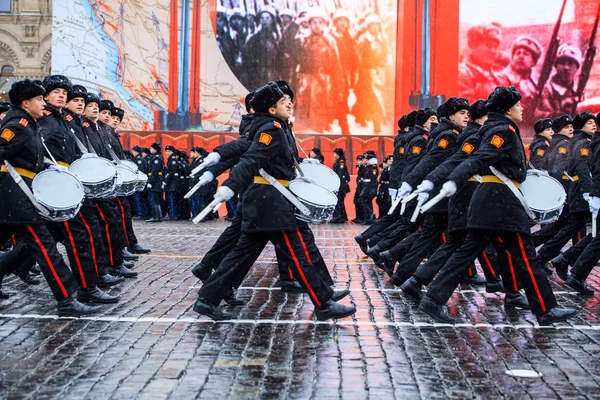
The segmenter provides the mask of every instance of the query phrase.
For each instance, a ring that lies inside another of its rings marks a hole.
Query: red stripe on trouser
[[[80,213],[79,215],[85,227],[88,234],[90,240],[90,244],[92,255],[93,260],[96,273],[96,275],[99,275],[96,256],[95,247],[93,236],[93,235],[89,226],[83,215],[83,214]]]
[[[117,197],[117,201],[119,205],[121,212],[122,227],[123,229],[125,239],[128,247],[130,246],[126,228],[126,223],[124,211],[124,208],[120,199],[118,198]]]
[[[518,290],[518,288],[516,275],[513,264],[512,257],[508,251],[509,250],[505,250],[505,251],[507,255],[509,266],[509,270],[510,268],[513,283],[513,287],[516,293]]]
[[[73,254],[79,273],[83,286],[84,290],[87,286],[83,273],[82,268],[76,248],[74,239],[70,229],[67,221],[64,221],[63,223],[70,241]]]
[[[312,288],[309,284],[302,270],[298,260],[292,247],[286,232],[282,232],[283,235],[293,260],[302,279],[305,285],[308,290],[309,295],[313,300],[318,307],[322,306]]]
[[[445,242],[446,244],[447,240],[446,236],[444,232],[442,232],[442,238],[444,244]]]
[[[47,264],[50,269],[53,276],[60,288],[62,293],[65,298],[69,297],[69,296],[53,265],[47,252],[41,241],[29,224],[27,226],[28,230],[41,250]]]
[[[17,244],[17,242],[14,234],[13,236],[12,234],[11,239],[14,246],[18,245]]]
[[[293,273],[290,267],[288,265],[288,270],[290,277],[290,279],[294,279]]]
[[[578,241],[581,241],[581,232],[578,232],[577,235]]]
[[[546,307],[538,287],[537,282],[532,270],[524,248],[524,245],[522,241],[521,237],[517,232],[517,236],[521,252],[524,260],[532,282],[537,296],[540,302],[542,312],[547,312]]]
[[[111,266],[114,266],[113,253],[111,243],[110,235],[109,231],[108,222],[106,219],[99,206],[96,203],[96,207],[103,222],[104,222],[106,235],[107,239],[107,243],[109,251],[109,255],[110,263]]]
[[[298,235],[301,243],[305,252],[307,259],[312,265],[312,261],[311,259],[306,245],[299,230],[297,230]]]
[[[493,267],[485,251],[481,253],[484,260],[487,265],[488,269],[493,277],[496,278],[497,278],[497,276]]]

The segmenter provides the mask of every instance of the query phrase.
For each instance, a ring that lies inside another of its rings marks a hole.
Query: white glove
[[[203,169],[209,167],[218,163],[221,159],[221,157],[219,153],[214,152],[209,154],[208,154],[199,165],[192,170],[190,176],[193,176]]]
[[[591,196],[588,201],[589,205],[589,209],[592,214],[594,219],[597,218],[599,210],[600,210],[600,199],[599,197]]]
[[[388,192],[391,198],[394,199],[395,199],[395,198],[397,194],[398,190],[393,188],[388,188]]]
[[[591,198],[589,194],[590,193],[583,193],[583,195],[582,196],[585,201],[589,202]]]
[[[397,194],[397,196],[401,199],[402,199],[408,195],[413,191],[412,186],[406,182],[402,182],[401,186],[398,191]]]
[[[152,185],[148,183],[146,186],[149,190],[150,189],[152,188]]]
[[[434,183],[428,180],[424,180],[418,185],[416,190],[414,191],[417,193],[424,193],[432,191],[434,188]]]
[[[214,175],[209,171],[205,171],[199,179],[199,182],[200,186],[206,185],[214,180]]]
[[[320,161],[316,159],[308,158],[305,159],[301,162],[303,163],[316,164],[320,164]]]
[[[447,181],[442,187],[440,191],[440,194],[444,193],[445,197],[449,197],[453,196],[456,192],[457,188],[456,184],[452,181]]]
[[[51,164],[48,169],[53,170],[59,171],[60,172],[68,172],[68,168],[57,164]]]
[[[418,207],[421,207],[429,198],[429,193],[427,192],[420,192],[417,197],[418,205]]]
[[[166,186],[166,182],[163,182],[162,185],[162,189],[164,190]]]
[[[214,199],[219,201],[220,202],[225,202],[229,200],[234,197],[235,193],[234,194],[233,190],[226,186],[220,186],[214,196]]]

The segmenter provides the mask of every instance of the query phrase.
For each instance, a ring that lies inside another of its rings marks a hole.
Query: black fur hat
[[[431,108],[424,108],[426,109],[421,109],[417,111],[417,113],[415,117],[415,125],[421,126],[422,127],[427,120],[432,116],[437,116],[436,111]]]
[[[111,111],[111,115],[113,116],[117,116],[122,121],[125,113],[123,109],[116,107],[114,107]]]
[[[442,117],[446,117],[446,114],[445,103],[444,103],[437,107],[436,111],[436,115],[438,119],[438,122]]]
[[[85,100],[87,96],[87,90],[84,86],[80,85],[73,85],[72,88],[67,97],[67,102],[69,102],[74,99],[77,98],[82,98]]]
[[[488,112],[486,106],[488,101],[480,99],[471,104],[469,108],[469,115],[472,121],[484,117]]]
[[[268,112],[268,109],[276,104],[284,95],[284,94],[279,87],[276,82],[269,82],[268,84],[263,86],[256,90],[251,102],[252,106],[256,112]]]
[[[549,128],[552,128],[552,121],[551,117],[546,119],[542,119],[538,120],[534,123],[534,130],[536,134],[538,134]]]
[[[66,77],[62,75],[50,75],[45,77],[42,83],[48,95],[51,92],[56,89],[61,88],[66,90],[68,95],[72,89],[72,84],[70,80]]]
[[[161,152],[161,148],[162,149],[160,144],[155,142],[156,143],[152,143],[150,147],[154,149],[158,152]]]
[[[487,107],[488,112],[494,112],[504,114],[517,103],[521,100],[522,96],[516,88],[512,86],[508,87],[502,86],[497,86],[490,94],[488,98],[488,102]]]
[[[168,145],[165,147],[165,151],[169,151],[176,152],[177,150],[174,146],[170,145]]]
[[[405,114],[399,119],[397,123],[400,130],[403,130],[407,128],[408,126],[408,116]]]
[[[97,94],[92,93],[88,93],[85,99],[85,104],[86,106],[91,103],[96,103],[99,107],[100,105],[101,101]]]
[[[446,101],[444,105],[445,113],[445,117],[447,118],[459,111],[464,110],[469,110],[470,105],[468,99],[464,98],[452,97]]]
[[[8,94],[10,101],[12,104],[20,106],[23,101],[28,100],[36,96],[45,95],[46,91],[39,80],[33,80],[25,79],[13,83],[10,90]]]
[[[149,154],[150,152],[149,148],[143,147],[141,149],[141,153],[144,153]]]
[[[592,113],[589,111],[584,111],[576,116],[573,120],[573,125],[574,129],[582,129],[588,120],[592,119],[596,122],[596,116]]]
[[[3,113],[8,111],[10,107],[10,103],[6,102],[0,102],[0,113]]]
[[[418,110],[412,110],[411,112],[407,114],[407,124],[409,128],[410,129],[414,127],[416,123],[416,116],[418,112]]]
[[[332,151],[336,154],[340,157],[340,158],[345,159],[345,154],[343,149],[341,148],[336,148]]]
[[[282,92],[290,96],[292,103],[294,100],[294,92],[290,85],[287,81],[283,80],[278,80],[276,82]]]
[[[137,152],[140,153],[142,152],[142,148],[138,145],[134,145],[136,146],[133,146],[132,150]]]
[[[111,115],[114,108],[115,107],[113,102],[109,100],[102,100],[99,105],[99,111],[107,110],[111,111]]]
[[[245,98],[245,104],[246,112],[248,112],[249,113],[252,106],[251,107],[251,102],[255,93],[253,90],[252,92],[248,93]]]
[[[554,119],[552,123],[552,129],[553,129],[555,133],[557,133],[563,129],[566,125],[573,124],[573,118],[569,115],[566,114],[561,116]]]

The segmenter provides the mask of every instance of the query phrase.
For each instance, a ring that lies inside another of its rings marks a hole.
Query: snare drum
[[[89,156],[78,159],[69,166],[69,171],[79,179],[84,186],[85,195],[89,198],[102,198],[114,192],[117,175],[117,168],[112,162],[104,158],[95,156]]]
[[[46,216],[42,215],[43,218],[56,222],[62,222],[71,219],[77,215],[84,200],[84,188],[82,184],[75,175],[68,172],[60,172],[56,170],[44,170],[36,175],[32,183],[32,189],[35,200],[49,210],[50,215]]]
[[[338,175],[331,169],[324,165],[302,162],[299,166],[305,177],[313,181],[319,185],[327,189],[335,194],[339,191],[341,181]],[[297,170],[297,175],[300,175]]]
[[[317,224],[327,222],[332,218],[337,202],[337,196],[327,189],[317,184],[310,183],[297,179],[290,182],[288,188],[298,199],[303,204],[311,211],[309,217],[296,211],[296,218],[303,221]]]
[[[136,163],[133,162],[128,160],[120,160],[120,164],[128,168],[136,174],[139,169]]]
[[[121,164],[116,165],[117,171],[117,177],[115,190],[114,195],[121,197],[129,196],[136,191],[137,173],[135,173],[128,167]]]
[[[135,191],[140,192],[144,190],[148,181],[148,176],[144,173],[138,169],[137,174],[137,180],[135,188]]]
[[[528,170],[527,178],[521,185],[520,190],[525,198],[531,210],[536,215],[535,222],[542,224],[546,224],[556,221],[560,215],[567,197],[566,193],[561,184],[555,179],[545,174],[537,175]]]

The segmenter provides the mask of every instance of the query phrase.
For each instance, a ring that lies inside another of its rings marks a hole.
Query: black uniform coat
[[[590,196],[600,197],[600,136],[597,132],[593,137],[589,147],[590,147],[590,171],[592,175],[592,179],[589,194],[590,192]]]
[[[290,181],[294,179],[295,144],[292,137],[286,133],[285,122],[273,116],[261,113],[254,118],[266,121],[270,120],[270,124],[256,133],[249,148],[240,159],[239,163],[231,170],[229,178],[222,184],[239,193],[251,181],[242,199],[243,214],[242,231],[246,233],[259,232],[293,231],[297,229],[295,217],[295,207],[278,191],[271,185],[253,183],[254,177],[259,176],[258,170],[262,168],[273,177],[277,179]]]
[[[340,185],[339,192],[343,195],[347,194],[350,190],[349,185],[350,179],[351,179],[346,165],[346,161],[343,157],[334,162],[333,171],[337,174],[340,179]]]
[[[414,131],[406,137],[405,152],[405,157],[404,168],[402,174],[401,182],[404,182],[419,162],[420,160],[426,153],[428,137],[428,132],[420,126],[415,126]]]
[[[47,104],[44,112],[44,116],[37,120],[39,133],[44,139],[46,145],[54,158],[59,161],[70,164],[80,157],[81,153],[74,140],[74,134],[64,118],[64,114],[59,110],[51,105]]]
[[[390,168],[389,185],[390,188],[398,189],[402,183],[401,181],[402,173],[404,168],[405,160],[405,150],[406,140],[412,131],[408,132],[403,131],[399,129],[398,133],[394,139],[394,144],[393,159],[392,164]]]
[[[491,175],[488,167],[493,166],[510,179],[522,183],[526,178],[526,154],[520,135],[518,127],[512,120],[500,114],[490,113],[488,119],[480,130],[481,142],[479,149],[474,152],[451,173],[448,179],[454,181],[460,189],[474,174]],[[478,186],[473,195],[468,214],[468,228],[485,230],[514,232],[530,234],[530,225],[528,216],[520,202],[506,185],[498,183],[483,183]]]
[[[164,177],[163,173],[164,167],[164,161],[162,156],[159,152],[151,156],[148,167],[149,168],[148,177],[148,184],[152,186],[147,189],[153,192],[162,192],[162,185],[164,181]]]
[[[108,144],[104,135],[98,130],[98,125],[86,117],[82,117],[82,126],[93,148],[95,153],[99,156],[107,159],[112,161],[112,158],[108,151]]]
[[[549,153],[550,144],[547,139],[539,135],[535,135],[535,136],[529,147],[529,159],[531,163],[535,169],[548,171],[549,167],[549,163],[548,163],[550,154]]]
[[[570,213],[577,212],[589,212],[589,207],[588,203],[583,197],[583,193],[589,193],[591,189],[590,167],[589,163],[590,155],[589,144],[591,140],[591,136],[582,130],[576,130],[569,142],[568,151],[568,161],[566,170],[570,177],[578,176],[578,179],[571,183],[567,198]]]
[[[181,182],[179,178],[179,162],[176,155],[172,154],[168,159],[166,167],[164,182],[164,192],[175,192],[180,190]]]
[[[569,193],[570,184],[570,180],[562,178],[566,169],[568,161],[568,143],[570,138],[564,135],[558,134],[554,134],[550,143],[548,163],[549,171],[548,169],[549,175],[553,177],[563,184],[566,193]]]
[[[37,131],[37,124],[30,114],[17,106],[11,105],[10,109],[0,124],[0,162],[3,166],[6,159],[14,168],[22,168],[37,173],[41,172],[43,168],[44,150],[42,144],[41,137]],[[37,224],[44,222],[33,205],[10,175],[2,172],[0,176],[0,224]],[[26,177],[21,177],[31,189],[32,180]]]

